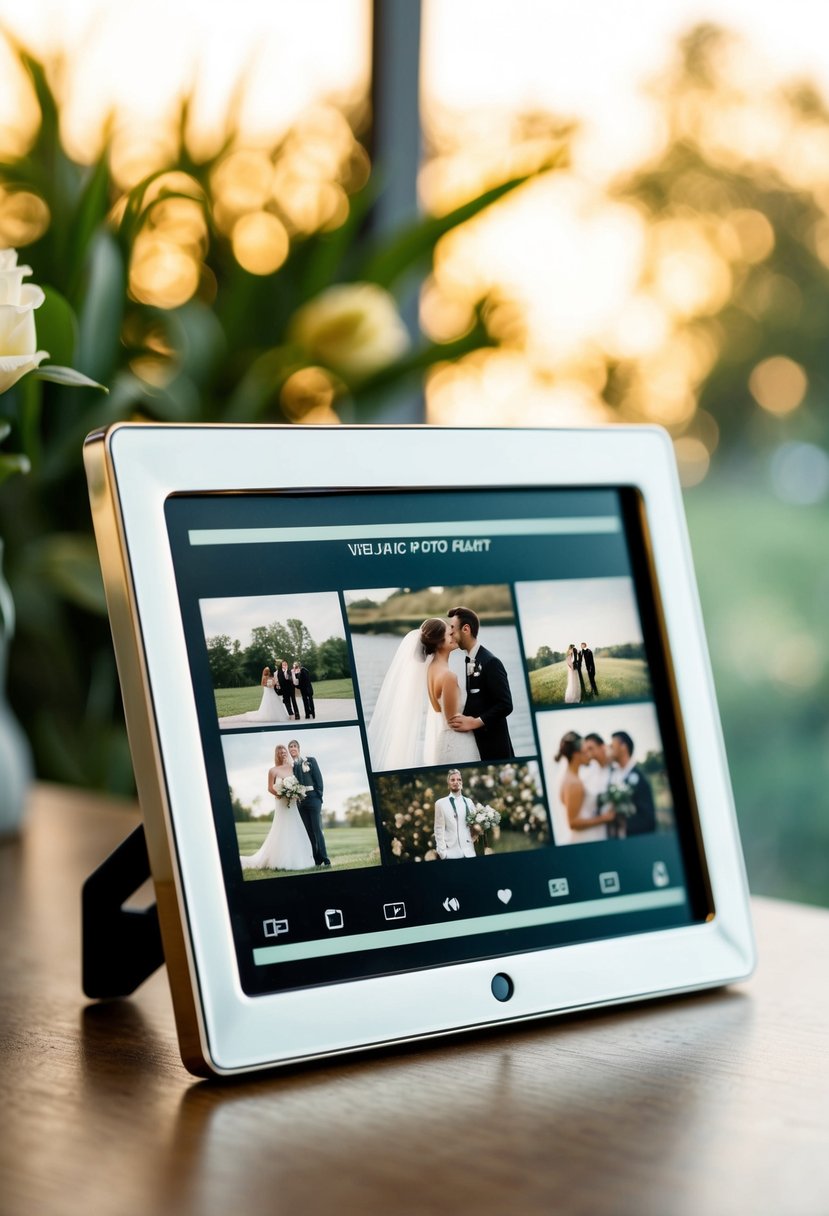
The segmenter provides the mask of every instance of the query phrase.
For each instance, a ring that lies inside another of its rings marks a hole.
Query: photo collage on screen
[[[555,845],[587,844],[673,829],[674,812],[633,581],[627,577],[519,581],[515,588],[545,784],[549,800]]]
[[[381,844],[387,864],[465,859],[536,849],[550,844],[550,824],[541,781],[527,685],[511,590],[507,584],[474,586],[346,591],[344,597],[373,773]]]
[[[632,580],[624,577],[544,581],[456,587],[388,588],[200,600],[200,608],[242,873],[246,881],[383,865],[459,860],[630,836],[672,828],[673,810]]]
[[[200,607],[242,872],[245,881],[380,865],[381,857],[359,723],[354,679],[338,593],[334,592],[200,600]]]

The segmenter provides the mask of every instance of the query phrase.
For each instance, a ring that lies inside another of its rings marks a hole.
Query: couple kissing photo
[[[419,591],[345,593],[359,686],[365,714],[372,766],[375,771],[504,760],[535,751],[509,588],[431,588]],[[413,615],[431,607],[432,613],[414,625]],[[465,601],[453,601],[454,593],[465,593]]]
[[[554,839],[557,845],[584,844],[636,836],[671,828],[674,822],[672,800],[666,774],[664,752],[654,707],[646,704],[611,708],[583,709],[539,715],[539,728],[547,786],[550,797]]]

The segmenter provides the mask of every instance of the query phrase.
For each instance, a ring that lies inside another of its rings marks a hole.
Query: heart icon
[[[512,893],[510,889],[499,889],[497,892],[497,896],[502,903],[507,904],[511,901]]]

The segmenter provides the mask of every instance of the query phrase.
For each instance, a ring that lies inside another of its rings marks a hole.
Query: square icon
[[[289,931],[289,924],[287,919],[279,919],[271,918],[263,920],[262,925],[264,936],[267,938],[274,938]]]
[[[599,882],[601,893],[607,895],[619,892],[620,888],[620,882],[618,872],[604,872],[599,875]]]
[[[326,925],[329,930],[338,930],[343,928],[344,920],[342,910],[331,908],[326,910],[324,914]]]
[[[548,883],[549,894],[551,898],[557,898],[569,895],[569,885],[568,878],[558,878],[550,879]]]
[[[385,919],[390,921],[395,920],[406,919],[406,912],[405,903],[399,901],[384,904],[383,908]]]

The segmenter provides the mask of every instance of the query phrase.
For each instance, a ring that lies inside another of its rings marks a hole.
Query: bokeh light
[[[802,366],[786,356],[773,356],[763,360],[754,367],[749,378],[749,387],[757,403],[769,413],[780,416],[789,414],[800,406],[808,390],[808,379]]]
[[[822,502],[829,493],[829,454],[814,444],[792,441],[780,445],[773,453],[771,463],[771,478],[774,491],[783,501],[801,506],[810,506]]]
[[[48,228],[50,220],[49,208],[42,198],[28,190],[8,189],[0,188],[0,247],[18,247],[27,245],[39,239]]]
[[[131,294],[138,302],[168,309],[175,308],[187,302],[196,292],[199,282],[199,262],[186,250],[175,243],[146,232],[139,235],[135,244],[130,267],[129,288]]]
[[[337,387],[330,374],[324,369],[317,367],[306,367],[294,373],[285,381],[280,394],[280,402],[283,413],[289,421],[307,424],[336,424],[340,419],[333,408]]]
[[[232,246],[234,254],[240,265],[250,273],[257,275],[273,274],[285,261],[289,253],[290,243],[286,229],[277,217],[265,211],[254,211],[242,216],[233,227]]]
[[[710,453],[704,442],[698,438],[684,436],[675,440],[674,446],[681,482],[684,487],[688,488],[698,484],[704,479],[708,471],[710,463]]]

